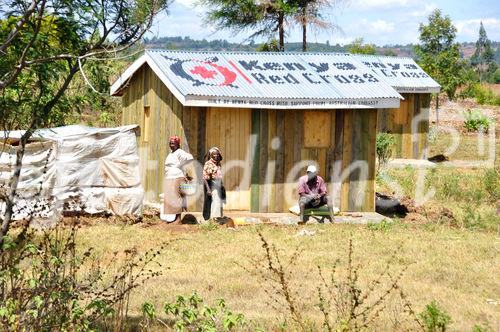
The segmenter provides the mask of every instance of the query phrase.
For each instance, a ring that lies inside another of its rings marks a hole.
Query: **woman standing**
[[[181,214],[185,206],[185,200],[180,191],[180,185],[185,182],[189,178],[184,173],[183,167],[189,162],[193,160],[193,156],[180,148],[180,138],[177,136],[173,136],[169,138],[169,146],[172,152],[167,155],[165,162],[165,175],[164,198],[164,212],[167,216],[167,221],[176,224],[181,224]]]
[[[208,160],[205,162],[203,170],[204,186],[204,197],[203,216],[206,221],[211,218],[222,217],[223,213],[223,205],[225,198],[225,191],[222,182],[221,164],[222,156],[218,147],[212,147],[208,153]]]

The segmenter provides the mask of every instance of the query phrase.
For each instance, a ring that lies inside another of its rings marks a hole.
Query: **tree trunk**
[[[3,241],[9,230],[13,215],[13,209],[22,166],[22,161],[25,150],[25,146],[29,139],[37,128],[42,124],[45,124],[50,115],[50,112],[64,94],[68,87],[74,76],[79,70],[78,64],[76,62],[70,65],[70,70],[63,84],[55,95],[43,108],[42,114],[35,117],[31,124],[29,129],[21,136],[20,144],[16,153],[16,163],[13,175],[9,182],[9,191],[6,198],[6,207],[0,231],[0,252],[2,249]]]
[[[302,9],[302,50],[303,52],[307,52],[307,22],[306,15],[307,11],[305,5]]]
[[[281,11],[279,13],[279,23],[278,21],[279,27],[279,50],[280,52],[284,52],[284,13],[285,12]]]
[[[25,147],[27,142],[31,136],[33,132],[32,130],[27,130],[22,136],[16,154],[16,162],[13,174],[9,182],[9,191],[6,196],[6,206],[4,216],[1,227],[0,232],[0,247],[3,243],[4,235],[7,235],[13,215],[13,208],[21,171],[22,167],[22,161],[25,151]]]

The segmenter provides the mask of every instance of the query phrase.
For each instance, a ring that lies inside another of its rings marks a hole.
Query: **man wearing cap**
[[[307,167],[307,174],[299,178],[298,193],[300,197],[299,200],[300,216],[301,220],[298,224],[303,224],[307,222],[308,217],[304,213],[305,209],[312,208],[317,208],[327,204],[330,214],[331,220],[333,223],[333,205],[327,191],[326,185],[322,177],[317,175],[317,168],[314,164]]]

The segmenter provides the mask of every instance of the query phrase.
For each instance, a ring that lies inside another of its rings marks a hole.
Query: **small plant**
[[[317,298],[316,306],[323,318],[322,326],[324,331],[350,331],[375,330],[385,319],[381,317],[382,311],[390,315],[387,309],[390,304],[394,304],[394,299],[400,299],[393,309],[398,312],[392,323],[395,330],[406,330],[418,327],[422,327],[404,293],[399,287],[399,283],[404,271],[393,271],[391,267],[401,247],[394,251],[381,273],[367,284],[360,282],[360,266],[354,262],[354,252],[352,240],[349,241],[347,256],[347,265],[341,269],[339,261],[334,262],[330,276],[326,275],[321,267],[317,266],[317,277],[306,277],[302,275],[298,277],[302,283],[306,278],[309,283],[318,280],[315,286],[316,292],[305,293],[296,282],[294,271],[300,252],[298,247],[290,257],[282,257],[282,253],[259,232],[259,236],[264,250],[264,257],[260,256],[251,259],[252,269],[245,268],[246,272],[256,275],[262,280],[266,293],[269,297],[268,304],[285,317],[282,329],[303,331],[320,330],[316,325],[308,320],[302,309],[308,304],[302,303],[303,299],[312,298]]]
[[[387,133],[378,133],[376,139],[376,152],[378,160],[378,167],[379,169],[388,162],[392,154],[392,149],[395,143],[394,135]]]
[[[377,231],[383,231],[385,232],[389,230],[393,225],[393,223],[389,221],[386,220],[388,219],[384,219],[380,222],[376,223],[370,222],[367,224],[367,228],[370,230]]]
[[[424,311],[419,314],[425,328],[425,331],[430,332],[444,332],[447,328],[451,321],[451,318],[447,312],[440,308],[437,302],[433,300],[430,304],[426,305]]]
[[[237,314],[228,309],[224,299],[219,299],[216,305],[211,306],[203,304],[203,300],[195,291],[190,297],[179,295],[175,302],[164,304],[164,312],[170,317],[172,317],[173,327],[178,331],[182,331],[186,330],[193,331],[231,331],[236,329],[245,327],[246,323],[244,316],[241,314]]]
[[[494,203],[500,200],[500,168],[495,168],[491,169],[486,169],[483,180],[484,187],[489,197],[490,202]]]
[[[486,116],[479,110],[473,109],[474,110],[469,110],[465,113],[465,117],[464,126],[467,131],[471,132],[475,132],[479,131],[488,132],[489,127],[492,123],[492,120]]]
[[[473,327],[472,332],[493,332],[493,330],[489,324],[484,324],[486,325],[480,324],[475,324]]]

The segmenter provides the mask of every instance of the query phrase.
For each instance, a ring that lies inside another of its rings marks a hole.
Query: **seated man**
[[[321,177],[317,175],[317,168],[313,165],[309,165],[307,168],[307,174],[299,178],[298,193],[300,197],[299,200],[300,216],[301,220],[298,224],[303,224],[307,222],[308,218],[304,213],[305,209],[321,207],[326,204],[330,212],[331,223],[334,219],[333,205],[330,198],[327,194],[327,189],[324,181]]]

